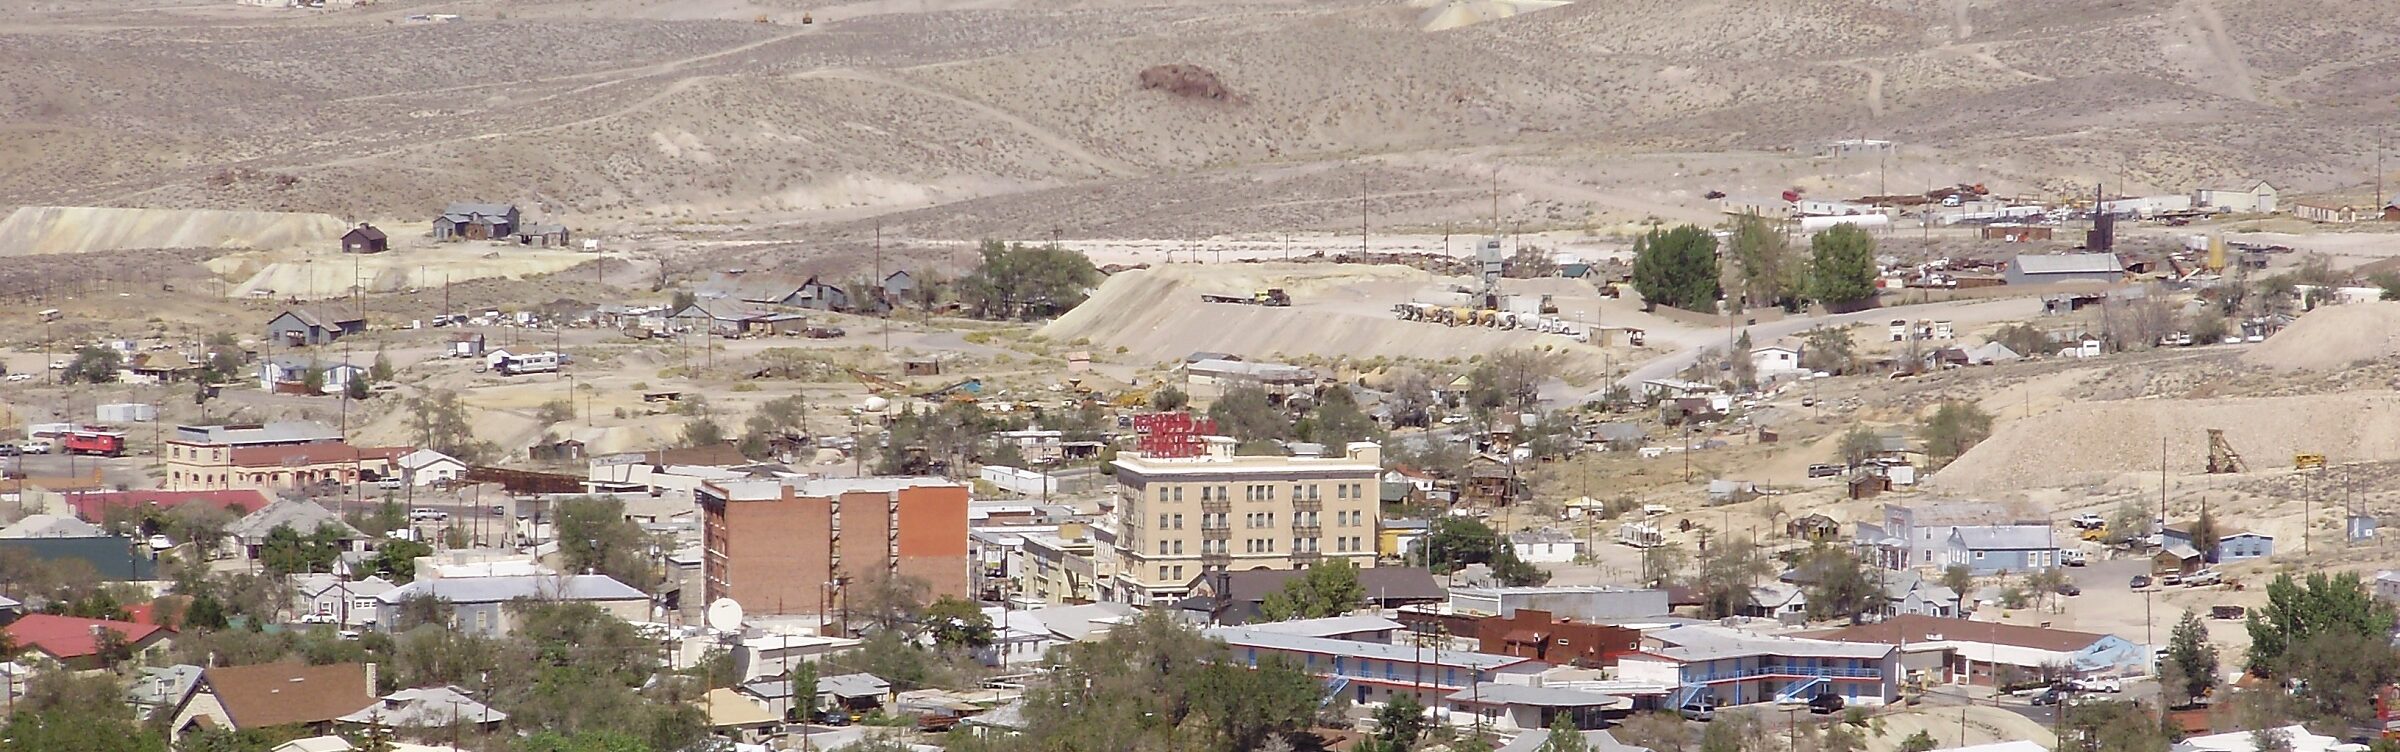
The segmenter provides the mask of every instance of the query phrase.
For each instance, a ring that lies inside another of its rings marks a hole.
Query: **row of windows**
[[[1243,501],[1253,502],[1279,500],[1278,487],[1274,484],[1251,484],[1243,486]],[[1200,486],[1199,501],[1232,501],[1231,487],[1226,485]],[[1321,498],[1319,484],[1291,484],[1289,500],[1317,500]],[[1342,483],[1334,485],[1337,499],[1367,499],[1363,483]],[[1156,500],[1160,502],[1179,502],[1184,500],[1183,486],[1160,485],[1155,492]]]
[[[1181,581],[1184,577],[1184,566],[1160,566],[1158,569],[1158,579],[1164,581]]]

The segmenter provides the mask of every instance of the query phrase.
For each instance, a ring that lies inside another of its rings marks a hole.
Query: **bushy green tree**
[[[1865,615],[1878,611],[1884,604],[1885,598],[1882,584],[1862,563],[1854,552],[1847,548],[1818,543],[1811,549],[1801,565],[1814,578],[1805,589],[1807,614],[1810,619],[1845,619],[1856,625]]]
[[[281,575],[300,573],[331,572],[341,550],[341,543],[344,533],[337,527],[327,522],[308,534],[303,535],[288,525],[280,525],[270,531],[262,545],[259,558],[261,568],[270,574]]]
[[[2171,686],[2162,685],[2162,692],[2167,700],[2178,706],[2208,694],[2219,682],[2219,657],[2215,646],[2209,642],[2205,626],[2195,612],[2187,609],[2173,630],[2165,659],[2175,667],[2180,681]]]
[[[1942,403],[1921,427],[1928,454],[1939,464],[1944,465],[1962,455],[1992,433],[1993,417],[1972,403],[1954,400]]]
[[[1581,731],[1575,727],[1569,714],[1561,713],[1555,717],[1542,743],[1536,752],[1589,752],[1590,747],[1584,739]]]
[[[2344,632],[2377,636],[2387,634],[2394,625],[2394,608],[2372,598],[2356,572],[2329,574],[2317,571],[2298,581],[2289,573],[2279,574],[2267,587],[2268,605],[2250,611],[2246,625],[2252,643],[2248,657],[2248,672],[2262,676],[2278,676],[2275,670],[2288,647],[2319,635]]]
[[[1227,389],[1210,407],[1208,415],[1225,434],[1245,443],[1288,439],[1294,436],[1287,410],[1273,402],[1267,392],[1257,385],[1242,384]]]
[[[1348,560],[1336,558],[1311,567],[1299,576],[1288,580],[1282,589],[1268,594],[1260,606],[1261,617],[1269,621],[1331,617],[1347,613],[1366,604],[1367,594],[1359,582],[1357,567]]]
[[[657,569],[652,551],[658,545],[639,525],[626,518],[622,500],[606,497],[574,497],[557,502],[555,524],[560,553],[569,571],[604,574],[646,592],[654,590],[664,578]]]
[[[1414,749],[1423,735],[1427,725],[1424,707],[1413,694],[1395,693],[1375,713],[1377,747],[1384,752],[1408,752]]]
[[[130,705],[126,704],[112,675],[82,675],[65,671],[47,671],[35,674],[22,688],[24,696],[12,703],[5,727],[0,725],[0,752],[164,752],[168,748],[160,733],[138,724]]]
[[[95,384],[112,383],[116,381],[123,366],[123,355],[114,348],[88,345],[78,349],[73,359],[63,371],[62,376],[66,381]]]
[[[1879,269],[1875,260],[1875,241],[1867,231],[1855,225],[1843,224],[1821,231],[1812,237],[1811,296],[1828,304],[1847,305],[1870,299],[1876,294],[1875,281]]]
[[[398,583],[412,582],[416,573],[416,558],[430,556],[434,553],[431,546],[422,542],[402,539],[387,539],[380,544],[371,563],[374,570]]]
[[[945,594],[925,607],[922,622],[924,628],[937,646],[954,649],[969,649],[986,647],[992,644],[995,638],[994,628],[990,620],[975,602]]]
[[[1632,283],[1647,307],[1661,305],[1701,312],[1713,312],[1721,291],[1715,238],[1707,231],[1694,225],[1683,225],[1670,230],[1654,229],[1636,240]]]
[[[1337,449],[1351,442],[1380,440],[1383,430],[1379,423],[1361,410],[1354,396],[1346,386],[1336,385],[1320,391],[1317,402],[1297,427],[1297,433],[1311,441]]]
[[[1726,537],[1700,555],[1698,575],[1694,583],[1703,602],[1703,609],[1712,619],[1735,615],[1752,604],[1752,590],[1761,579],[1773,573],[1773,563],[1747,537]]]
[[[971,315],[986,319],[1030,319],[1054,316],[1080,304],[1101,279],[1098,271],[1084,255],[1054,245],[1037,247],[987,240],[981,245],[982,262],[972,273],[958,280],[955,286],[957,297]]]
[[[1189,394],[1177,387],[1169,385],[1160,387],[1150,394],[1149,403],[1152,410],[1158,412],[1168,412],[1182,410],[1190,404]]]
[[[1729,249],[1738,266],[1742,296],[1747,308],[1762,308],[1778,306],[1796,308],[1805,296],[1806,271],[1804,262],[1792,249],[1783,232],[1766,219],[1755,214],[1746,214],[1736,219],[1728,241]]]
[[[1846,374],[1853,370],[1857,362],[1855,342],[1849,328],[1820,325],[1812,328],[1805,334],[1801,359],[1802,367],[1831,374]]]
[[[1027,692],[1024,729],[1014,742],[1023,748],[1059,752],[1122,752],[1126,750],[1189,750],[1195,752],[1239,752],[1261,748],[1268,740],[1308,728],[1315,718],[1322,689],[1317,679],[1285,661],[1263,657],[1255,669],[1236,661],[1225,646],[1163,612],[1152,611],[1110,631],[1103,639],[1063,646],[1055,652],[1057,668]]]

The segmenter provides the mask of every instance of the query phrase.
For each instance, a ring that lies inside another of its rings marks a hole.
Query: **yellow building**
[[[1113,463],[1116,478],[1115,583],[1108,599],[1138,605],[1165,605],[1187,594],[1189,583],[1204,572],[1262,569],[1302,569],[1329,558],[1347,559],[1361,568],[1374,566],[1378,549],[1380,446],[1365,442],[1352,443],[1337,457],[1235,456],[1230,438],[1207,437],[1208,450],[1195,458],[1162,458],[1123,453]]]

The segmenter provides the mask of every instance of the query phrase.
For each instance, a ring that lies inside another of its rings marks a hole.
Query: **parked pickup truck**
[[[2200,587],[2217,585],[2222,583],[2222,575],[2214,570],[2203,570],[2183,578],[2183,584],[2188,587]]]

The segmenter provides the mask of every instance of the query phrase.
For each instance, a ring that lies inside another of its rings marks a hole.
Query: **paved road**
[[[1746,327],[1753,341],[1760,343],[1799,333],[1820,325],[1844,325],[1900,319],[1940,318],[1967,325],[2030,317],[2040,313],[2040,300],[2028,297],[1985,301],[1959,301],[1873,309],[1852,313],[1790,318]],[[1635,389],[1642,381],[1669,377],[1689,367],[1705,353],[1724,346],[1720,343],[1689,347],[1647,362],[1631,370],[1617,383]],[[1582,396],[1578,401],[1593,401],[1603,396],[1604,390],[1596,390]]]

